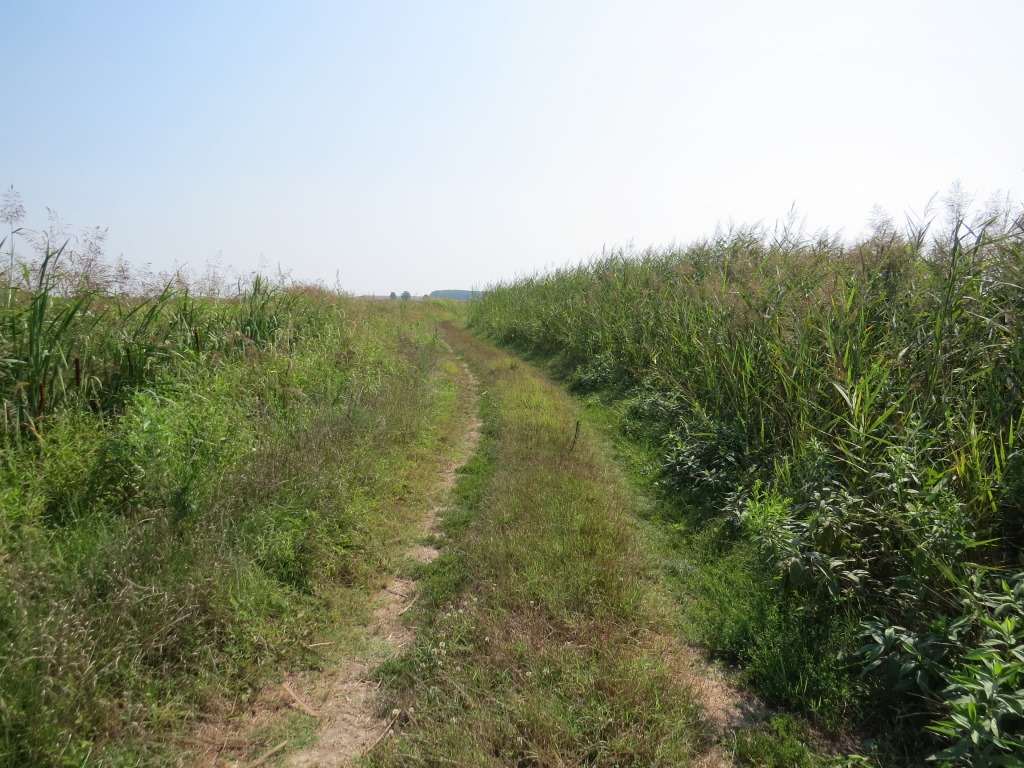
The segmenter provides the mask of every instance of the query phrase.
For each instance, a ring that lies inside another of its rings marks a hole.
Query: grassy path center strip
[[[448,323],[443,327],[450,344],[468,360],[481,382],[484,437],[478,456],[469,464],[456,492],[461,504],[442,521],[452,543],[424,575],[420,604],[425,630],[406,654],[383,668],[399,714],[399,731],[370,755],[372,765],[531,765],[670,766],[718,763],[711,731],[691,686],[678,672],[667,646],[672,631],[665,600],[642,528],[633,515],[627,489],[601,443],[580,423],[577,404],[533,369]]]

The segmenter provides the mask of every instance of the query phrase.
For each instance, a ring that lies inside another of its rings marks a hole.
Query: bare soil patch
[[[703,715],[714,736],[719,737],[730,731],[750,726],[765,717],[767,710],[761,702],[732,683],[724,672],[712,664],[702,649],[684,644],[673,638],[659,638],[656,647],[668,664],[674,678],[691,689],[702,705]]]
[[[754,726],[768,714],[763,703],[730,681],[727,673],[714,665],[703,649],[683,643],[678,638],[657,634],[648,640],[650,648],[663,659],[676,682],[691,691],[701,706],[701,714],[713,739],[712,745],[694,764],[694,768],[728,768],[734,764],[721,743],[731,733]]]

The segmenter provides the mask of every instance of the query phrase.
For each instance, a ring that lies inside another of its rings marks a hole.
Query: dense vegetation
[[[421,629],[414,647],[380,670],[394,696],[393,707],[403,726],[398,737],[384,742],[367,764],[378,766],[586,766],[648,768],[687,765],[710,747],[711,738],[692,690],[674,674],[665,647],[672,623],[661,608],[667,602],[627,492],[602,445],[579,420],[578,406],[541,374],[449,323],[444,331],[451,345],[466,358],[481,382],[484,425],[482,445],[457,484],[456,506],[445,513],[446,551],[422,572],[418,604]]]
[[[695,632],[715,652],[744,664],[747,677],[771,702],[809,712],[823,727],[868,729],[880,736],[871,746],[882,759],[930,754],[945,764],[1019,765],[1024,749],[1024,449],[1024,218],[1010,205],[973,218],[953,201],[946,222],[897,230],[889,220],[876,220],[873,236],[852,246],[828,235],[806,237],[790,228],[733,230],[683,249],[605,255],[593,262],[492,287],[471,309],[471,327],[510,347],[555,362],[578,390],[618,398],[628,432],[659,450],[662,482],[675,507],[663,517],[682,552],[683,610],[700,615]]]
[[[331,609],[328,586],[360,583],[379,557],[376,530],[388,523],[380,511],[407,492],[404,466],[442,426],[436,365],[444,349],[432,331],[404,317],[406,307],[358,302],[318,289],[273,287],[257,276],[222,298],[194,295],[180,281],[150,290],[137,285],[117,291],[98,253],[43,237],[33,257],[24,259],[6,243],[7,277],[0,286],[0,766],[165,765],[181,727],[211,699],[245,697],[278,668],[314,659],[308,646]]]

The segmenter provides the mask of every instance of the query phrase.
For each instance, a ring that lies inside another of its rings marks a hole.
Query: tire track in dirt
[[[225,704],[220,713],[212,713],[188,739],[192,746],[190,765],[202,768],[261,768],[271,763],[296,768],[347,768],[389,734],[396,719],[378,716],[377,694],[380,684],[372,680],[372,672],[379,664],[397,655],[413,641],[416,633],[401,618],[415,603],[418,585],[411,579],[395,576],[369,599],[373,607],[369,622],[358,631],[364,652],[325,661],[322,669],[289,674],[281,684],[269,685],[240,713],[236,704]],[[478,380],[462,362],[458,376],[465,430],[459,444],[427,496],[434,502],[424,510],[417,523],[419,543],[402,554],[406,560],[427,564],[438,556],[439,550],[427,541],[439,540],[438,524],[455,485],[459,470],[472,456],[480,439],[482,424],[478,416],[479,392]],[[281,721],[296,710],[319,720],[317,743],[282,755],[288,742],[269,744],[256,759],[251,756],[255,733]]]
[[[322,720],[318,741],[312,745],[289,755],[283,764],[296,768],[342,768],[350,765],[389,734],[397,716],[382,718],[378,716],[375,699],[379,684],[371,681],[370,676],[374,667],[399,653],[413,641],[416,633],[401,620],[416,600],[416,583],[410,579],[396,578],[375,596],[376,607],[366,633],[374,639],[374,652],[367,658],[345,659],[329,672],[304,676],[306,680],[298,684],[315,704],[315,710]],[[461,364],[466,392],[472,393],[468,409],[472,417],[456,459],[441,474],[436,493],[447,499],[456,483],[458,470],[472,457],[480,438],[482,424],[477,414],[479,391],[478,382],[466,365]],[[420,521],[421,539],[437,537],[439,517],[446,509],[444,505],[430,508]],[[439,556],[438,548],[422,542],[406,553],[407,558],[420,563],[427,563]]]

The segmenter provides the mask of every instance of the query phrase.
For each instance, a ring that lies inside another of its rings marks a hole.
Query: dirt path
[[[450,323],[443,327],[452,346],[469,359],[486,390],[490,447],[475,471],[483,489],[472,507],[473,522],[458,543],[466,572],[422,640],[433,655],[390,692],[394,706],[416,718],[399,717],[394,735],[373,752],[373,764],[393,768],[427,765],[494,766],[533,765],[625,765],[729,767],[733,732],[751,727],[761,714],[759,705],[736,688],[701,653],[673,635],[672,601],[657,583],[658,561],[634,507],[633,497],[604,444],[580,418],[579,405],[539,371]]]
[[[292,752],[281,738],[263,738],[264,754],[243,761],[207,763],[218,768],[257,768],[271,763],[296,768],[344,768],[379,746],[373,758],[382,764],[513,765],[520,751],[543,765],[589,753],[568,737],[563,708],[536,716],[551,701],[588,701],[582,708],[596,712],[612,700],[626,712],[606,722],[585,748],[615,743],[604,732],[617,727],[620,740],[631,739],[636,749],[647,749],[654,764],[730,768],[734,734],[757,727],[767,714],[761,704],[740,690],[698,650],[672,635],[643,602],[635,605],[643,613],[632,630],[633,614],[625,610],[604,626],[588,619],[575,626],[581,611],[566,612],[559,625],[535,607],[537,596],[556,607],[563,591],[583,582],[565,563],[587,572],[596,556],[619,582],[644,572],[643,538],[627,497],[596,441],[565,443],[579,428],[571,401],[541,376],[482,341],[448,330],[454,346],[473,360],[488,392],[497,391],[505,421],[501,484],[481,515],[497,522],[472,546],[506,547],[490,555],[493,569],[475,583],[509,577],[502,600],[526,581],[523,564],[559,536],[570,535],[556,556],[529,570],[535,580],[555,570],[566,576],[547,593],[534,592],[494,615],[475,614],[472,626],[484,637],[478,657],[462,654],[459,664],[427,669],[409,692],[383,705],[372,670],[410,645],[417,635],[403,617],[418,599],[413,563],[428,563],[438,556],[438,525],[460,469],[475,451],[483,427],[476,415],[480,384],[464,364],[459,370],[460,391],[473,394],[465,404],[464,429],[427,498],[434,500],[405,518],[416,524],[418,536],[406,536],[390,579],[371,598],[372,612],[359,633],[364,635],[360,653],[342,655],[320,671],[296,674],[264,693],[252,713],[257,722],[266,712],[305,713],[307,732],[313,717],[318,727],[315,743]],[[676,738],[680,761],[665,761],[660,752]],[[696,702],[696,723],[680,730],[680,718],[695,717],[684,701]],[[595,626],[600,629],[602,654],[590,654]],[[564,495],[530,496],[548,484]],[[643,685],[665,704],[650,708]],[[418,700],[414,692],[428,688],[445,692]],[[505,515],[491,507],[504,499],[513,504]],[[583,535],[608,537],[610,544],[597,546]],[[463,746],[474,739],[489,745],[481,751]],[[578,529],[557,520],[576,514]],[[583,547],[595,551],[589,558],[574,556]],[[569,724],[578,729],[590,722],[584,717]],[[608,526],[591,522],[600,514],[606,515]],[[643,580],[643,591],[657,590],[655,583]],[[583,591],[579,602],[585,606],[591,593]],[[445,702],[462,701],[450,712]],[[513,740],[526,733],[525,747]],[[619,594],[615,586],[606,589],[612,598]],[[561,488],[567,474],[576,478]],[[588,501],[574,507],[582,494]]]
[[[327,659],[321,669],[289,674],[282,683],[268,686],[240,713],[233,704],[198,730],[192,740],[200,746],[191,764],[205,768],[255,768],[271,764],[303,768],[345,768],[390,734],[394,718],[380,716],[376,694],[380,684],[371,680],[373,669],[408,646],[416,635],[402,618],[416,601],[417,582],[392,574],[386,586],[369,597],[372,613],[366,626],[356,628],[358,653]],[[478,414],[479,384],[466,365],[461,363],[458,375],[464,430],[427,496],[431,503],[417,513],[411,513],[419,530],[410,550],[395,553],[399,571],[402,562],[427,563],[437,557],[438,524],[461,468],[473,454],[480,437],[481,424]],[[289,738],[266,740],[265,734],[276,728],[287,734],[286,720],[297,712],[318,722],[316,741],[312,745],[289,752]],[[252,744],[262,741],[269,746],[253,758]]]
[[[416,598],[416,582],[407,579],[397,578],[376,594],[373,618],[366,631],[376,640],[374,653],[368,658],[346,660],[328,673],[319,674],[302,686],[322,721],[318,741],[312,746],[290,754],[284,764],[296,768],[341,768],[350,764],[388,735],[396,719],[378,717],[374,700],[378,685],[368,678],[374,666],[398,653],[412,642],[415,633],[402,620],[403,614],[411,608]],[[471,456],[480,438],[481,421],[474,416],[465,434],[458,458],[444,470],[437,488],[438,493],[447,498],[455,484],[458,470]],[[436,536],[439,517],[445,510],[445,506],[433,506],[421,520],[422,540]],[[431,544],[420,543],[407,553],[408,558],[421,563],[430,562],[438,556],[439,550]],[[475,378],[463,364],[463,371],[473,395],[471,410],[475,415],[478,387]]]

